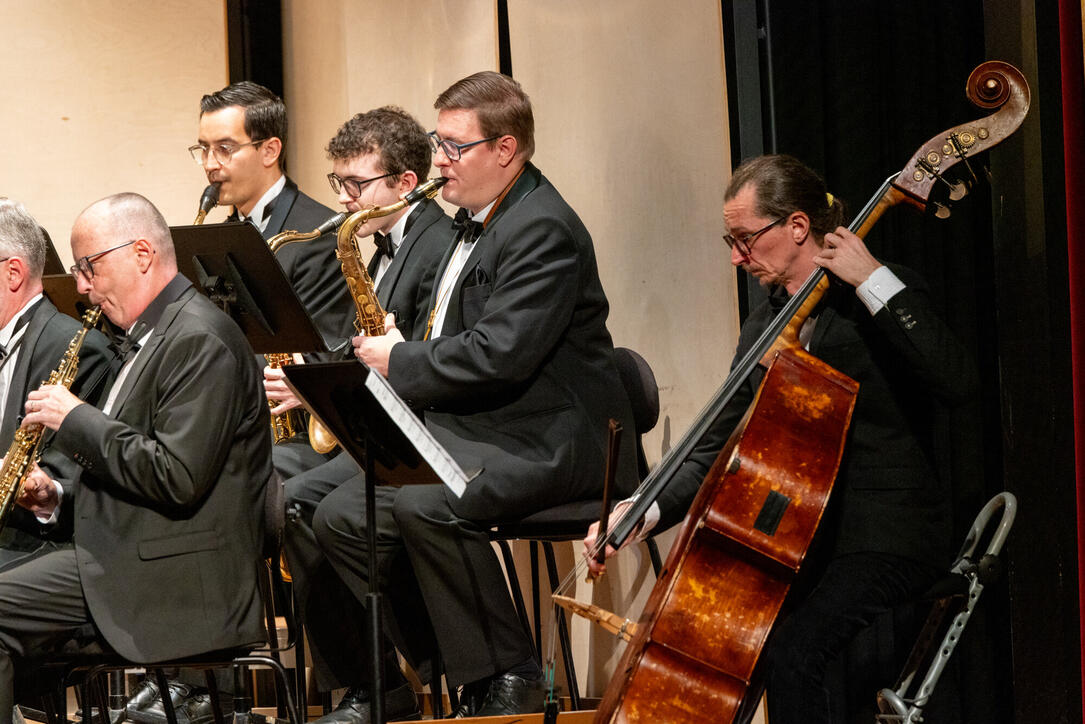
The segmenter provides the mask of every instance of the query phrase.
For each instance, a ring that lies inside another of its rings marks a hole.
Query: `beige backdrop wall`
[[[616,344],[638,350],[651,364],[659,381],[662,410],[659,426],[645,439],[650,461],[656,462],[686,428],[723,378],[738,335],[734,280],[722,240],[722,193],[729,173],[720,4],[711,0],[682,0],[680,14],[652,0],[603,0],[598,2],[509,0],[512,72],[534,101],[537,133],[536,163],[582,217],[594,237],[602,279],[612,306],[610,325]],[[292,127],[288,153],[291,174],[306,191],[329,205],[336,203],[324,178],[329,169],[322,150],[339,125],[351,114],[390,102],[403,106],[430,129],[435,123],[434,98],[453,81],[480,69],[497,69],[495,5],[491,2],[434,1],[284,0],[285,93]],[[653,581],[645,555],[633,549],[595,590],[581,583],[577,596],[632,616],[638,615]],[[598,696],[607,682],[619,650],[613,640],[582,622],[574,623],[577,671],[583,693]],[[564,570],[572,565],[577,547],[569,543],[559,552]],[[665,555],[672,536],[665,535],[661,547]]]
[[[722,235],[722,196],[730,169],[727,127],[720,4],[709,0],[682,0],[680,9],[651,0],[611,0],[600,2],[509,0],[512,72],[533,98],[537,128],[537,163],[582,216],[594,239],[602,278],[612,309],[609,326],[616,344],[639,351],[653,368],[660,387],[661,413],[659,426],[644,440],[650,462],[655,462],[685,430],[725,374],[737,337],[735,293]],[[641,611],[653,580],[644,551],[634,551],[599,585],[580,584],[577,597],[634,617]],[[577,668],[586,691],[597,695],[608,681],[620,649],[608,635],[581,620],[574,624],[574,636],[591,644],[576,648]],[[666,534],[660,542],[664,555],[672,537]],[[571,546],[566,552],[568,565],[576,552]]]
[[[205,179],[185,150],[196,139],[199,96],[227,83],[224,0],[114,0],[104,3],[81,0],[5,0],[0,5],[0,25],[8,30],[0,50],[0,64],[6,68],[4,113],[0,117],[0,194],[20,200],[50,233],[65,263],[69,262],[68,236],[75,217],[86,205],[112,192],[139,191],[157,204],[171,224],[191,223]]]

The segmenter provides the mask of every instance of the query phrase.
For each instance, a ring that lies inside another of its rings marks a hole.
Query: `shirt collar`
[[[243,216],[239,210],[238,215],[239,219],[244,220],[252,219],[257,226],[262,231],[267,227],[267,221],[263,215],[264,210],[267,205],[281,193],[285,186],[286,180],[285,175],[280,175],[278,179],[264,194],[257,202],[251,210],[249,215]]]
[[[24,305],[0,331],[0,343],[6,347],[10,344],[17,331],[24,329],[26,322],[23,321],[23,316],[39,301],[43,298],[43,293],[39,292]]]

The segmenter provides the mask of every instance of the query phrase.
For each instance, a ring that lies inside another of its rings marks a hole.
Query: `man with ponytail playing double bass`
[[[922,280],[909,270],[876,261],[860,238],[844,228],[841,203],[828,194],[822,179],[798,160],[787,156],[764,156],[746,162],[734,171],[725,195],[724,212],[732,264],[748,272],[770,290],[769,299],[752,312],[742,327],[735,360],[742,358],[786,301],[818,267],[828,270],[836,282],[803,327],[798,338],[811,353],[860,384],[837,480],[816,541],[797,584],[798,604],[782,616],[763,656],[771,724],[819,724],[844,721],[831,715],[825,669],[878,613],[919,596],[946,570],[952,555],[948,482],[939,480],[933,463],[932,414],[935,404],[958,405],[975,393],[978,379],[969,357],[937,313]],[[680,523],[721,449],[750,404],[764,371],[752,375],[645,515],[639,536]],[[584,542],[588,550],[595,544],[595,525]],[[875,691],[860,693],[873,705]],[[624,503],[611,517],[615,523],[623,513]],[[597,574],[603,567],[592,560],[588,563]]]

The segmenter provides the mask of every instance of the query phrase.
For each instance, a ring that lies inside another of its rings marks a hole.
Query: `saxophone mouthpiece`
[[[204,190],[200,200],[199,211],[207,213],[217,205],[219,195],[220,185],[218,181],[207,186]]]
[[[338,228],[346,219],[348,215],[345,213],[341,212],[330,218],[318,226],[315,230],[319,236],[334,230]]]
[[[411,191],[404,196],[404,201],[410,204],[425,198],[433,198],[441,187],[449,181],[444,177],[436,177],[425,182],[417,186]]]

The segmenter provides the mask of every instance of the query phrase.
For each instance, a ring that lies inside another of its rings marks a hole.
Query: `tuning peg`
[[[949,207],[943,204],[938,202],[934,202],[935,210],[934,214],[936,218],[943,219],[949,218],[951,214],[951,211]]]
[[[952,201],[958,201],[964,198],[969,193],[969,186],[963,182],[958,182],[950,185],[949,198]]]

